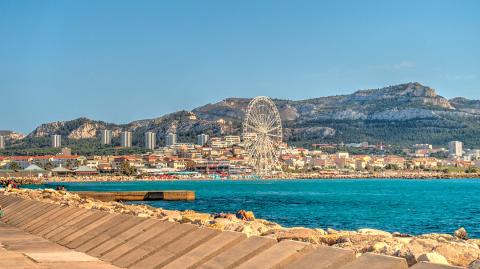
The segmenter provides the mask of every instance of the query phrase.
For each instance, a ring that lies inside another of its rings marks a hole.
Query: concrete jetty
[[[322,269],[408,269],[407,262],[402,258],[372,254],[364,254],[357,258],[353,251],[287,240],[279,241],[271,238],[254,236],[248,237],[244,233],[230,232],[184,224],[81,208],[76,208],[26,199],[14,196],[0,194],[0,202],[5,214],[0,220],[0,269],[49,268],[87,268],[98,269],[133,268],[151,269],[156,268],[201,268],[205,269],[224,268],[276,268],[301,269],[305,268]],[[457,267],[425,263],[419,263],[410,268],[415,269],[452,269]]]
[[[108,192],[86,191],[71,191],[76,194],[83,198],[91,198],[102,201],[106,202],[113,201],[143,201],[156,200],[177,201],[184,200],[188,201],[195,200],[195,191],[179,190],[167,190],[165,191],[130,191]]]

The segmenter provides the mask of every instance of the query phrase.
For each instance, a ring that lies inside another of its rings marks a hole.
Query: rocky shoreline
[[[283,174],[264,178],[262,179],[279,180],[323,179],[324,180],[335,179],[423,179],[427,180],[432,179],[480,179],[480,173],[453,173],[414,171],[416,172],[396,171],[383,171],[385,172],[365,173],[284,173]],[[212,178],[191,178],[191,176],[174,178],[163,178],[143,176],[102,175],[86,175],[84,176],[38,177],[0,177],[0,182],[6,182],[13,181],[19,184],[36,184],[70,182],[114,182],[137,181],[161,181],[184,180],[212,180]],[[226,178],[223,180],[258,180],[258,178],[234,178]]]
[[[115,213],[127,214],[145,218],[156,218],[168,221],[193,224],[222,230],[242,232],[250,236],[266,236],[274,238],[280,241],[288,239],[354,250],[359,255],[366,252],[370,252],[406,258],[409,265],[424,261],[468,267],[470,269],[480,269],[480,239],[469,239],[467,231],[461,227],[451,235],[447,234],[427,234],[415,236],[396,232],[392,233],[384,231],[366,228],[355,231],[339,231],[332,229],[313,229],[300,227],[286,228],[269,221],[255,218],[252,212],[240,210],[235,214],[229,213],[208,214],[191,211],[166,210],[145,205],[129,205],[116,202],[103,202],[87,198],[82,198],[75,194],[64,191],[57,191],[50,189],[39,190],[23,189],[0,189],[1,194],[18,196],[23,198],[69,206],[100,210]]]

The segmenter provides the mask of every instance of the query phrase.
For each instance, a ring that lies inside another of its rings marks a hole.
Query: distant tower
[[[201,135],[197,135],[197,145],[203,146],[207,144],[209,137],[208,135],[204,134],[199,134]]]
[[[123,131],[121,134],[121,147],[131,147],[132,145],[132,133],[128,131]]]
[[[112,135],[112,131],[110,130],[102,130],[101,133],[101,141],[103,145],[110,145],[111,143]]]
[[[61,135],[53,135],[52,138],[52,147],[57,148],[61,147]]]
[[[463,156],[463,143],[459,141],[452,141],[448,143],[449,149],[449,153],[450,155],[455,157],[459,157]]]
[[[0,136],[0,149],[4,149],[5,147],[5,136]]]
[[[156,133],[152,132],[146,132],[145,135],[145,148],[148,149],[153,150],[155,148],[156,144]]]
[[[171,146],[176,144],[177,142],[177,138],[176,134],[172,133],[168,133],[166,136],[165,141],[166,139],[166,146]]]

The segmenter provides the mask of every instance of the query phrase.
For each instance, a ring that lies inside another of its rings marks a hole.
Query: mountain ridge
[[[301,145],[325,142],[355,142],[366,141],[373,143],[383,142],[398,145],[405,145],[413,142],[422,143],[443,144],[450,140],[463,139],[466,143],[480,146],[480,141],[476,137],[478,132],[480,115],[480,100],[472,100],[462,97],[448,99],[438,94],[435,89],[416,82],[412,82],[376,89],[358,90],[350,94],[322,97],[300,100],[273,99],[279,110],[284,126],[284,139],[290,143]],[[181,139],[192,142],[198,133],[206,133],[212,136],[228,134],[239,134],[246,109],[251,99],[233,97],[198,107],[190,111],[178,111],[154,118],[133,121],[126,124],[115,124],[81,117],[70,121],[60,121],[42,124],[24,138],[10,138],[13,142],[20,143],[59,134],[68,139],[96,139],[101,129],[111,129],[115,138],[123,129],[134,132],[133,144],[141,145],[144,131],[156,132],[161,144],[167,132],[176,132]]]

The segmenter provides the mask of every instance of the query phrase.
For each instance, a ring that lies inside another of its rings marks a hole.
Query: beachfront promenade
[[[402,258],[370,254],[365,254],[356,258],[353,251],[329,247],[317,246],[301,242],[285,240],[280,242],[270,238],[253,236],[249,237],[241,233],[223,231],[191,225],[105,212],[88,209],[69,207],[0,194],[0,204],[6,213],[0,220],[0,269],[31,268],[107,269],[122,268],[271,268],[366,269],[404,269],[408,267],[406,261]],[[445,269],[458,267],[422,263],[413,265],[412,269]]]

